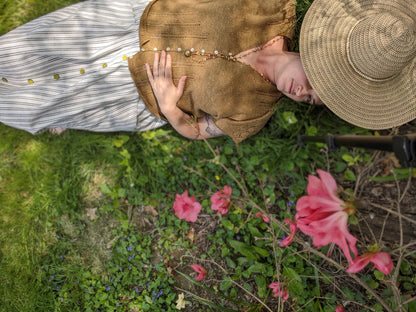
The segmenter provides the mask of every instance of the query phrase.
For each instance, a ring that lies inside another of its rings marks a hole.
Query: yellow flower
[[[185,309],[186,301],[184,299],[184,294],[182,293],[178,295],[178,298],[176,308],[179,310],[183,309],[184,307]]]
[[[220,178],[217,174],[215,177],[218,182],[220,179]]]

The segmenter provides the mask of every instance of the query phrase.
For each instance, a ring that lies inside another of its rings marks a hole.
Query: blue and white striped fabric
[[[143,131],[157,128],[166,123],[151,115],[140,98],[129,72],[127,58],[139,50],[138,30],[140,17],[149,0],[87,0],[56,11],[23,25],[0,37],[0,122],[13,127],[25,130],[34,134],[49,128],[59,127],[103,132],[116,131]]]

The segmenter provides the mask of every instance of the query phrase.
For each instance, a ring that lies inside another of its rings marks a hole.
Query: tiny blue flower
[[[132,251],[132,247],[131,246],[127,248],[127,251],[130,251],[128,252]]]
[[[187,157],[185,156],[184,155],[183,159],[186,163],[187,160]]]
[[[61,302],[65,299],[61,297],[60,300]]]
[[[135,290],[136,293],[140,290],[136,287]]]
[[[111,289],[111,287],[109,285],[106,289],[106,291],[110,291]]]
[[[116,305],[119,306],[119,302],[116,302]]]

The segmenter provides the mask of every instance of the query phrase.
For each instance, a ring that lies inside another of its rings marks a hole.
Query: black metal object
[[[387,151],[392,151],[398,159],[402,167],[407,168],[411,167],[416,168],[416,132],[415,134],[398,136],[362,136],[358,135],[346,136],[337,135],[315,136],[298,135],[298,144],[302,145],[307,142],[318,142],[327,144],[329,151],[333,151],[337,148],[342,146],[347,147],[357,147]]]

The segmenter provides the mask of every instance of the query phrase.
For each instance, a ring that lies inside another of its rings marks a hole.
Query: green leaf
[[[221,257],[223,257],[223,258],[227,256],[230,252],[230,251],[227,247],[223,247],[221,253]]]
[[[248,224],[248,228],[251,234],[255,237],[262,237],[264,236],[257,228],[250,224]]]
[[[404,282],[403,284],[403,288],[406,290],[410,291],[414,290],[414,285],[408,282]]]
[[[296,118],[294,113],[289,111],[285,111],[284,113],[283,111],[283,118],[287,123],[291,125],[297,123],[297,118]]]
[[[262,273],[262,274],[266,272],[267,270],[267,265],[262,263],[256,262],[254,264],[250,266],[247,270],[251,273]]]
[[[379,283],[372,279],[373,278],[369,275],[365,275],[360,278],[367,284],[367,285],[373,289],[374,289],[378,288],[379,284]]]
[[[225,291],[229,289],[233,284],[233,282],[231,281],[225,280],[221,282],[220,285],[220,289],[221,291]]]
[[[338,173],[343,172],[346,168],[347,167],[346,163],[339,161],[338,161],[334,163],[334,172]]]
[[[257,253],[263,257],[268,257],[270,255],[269,251],[259,247],[255,246],[253,246],[253,248],[255,251]]]
[[[301,279],[299,275],[294,269],[288,267],[284,267],[282,275],[288,277],[289,281],[290,284],[292,281],[296,281],[301,282]]]
[[[345,155],[342,155],[342,159],[349,165],[347,166],[350,166],[354,164],[354,158],[351,156],[347,154],[343,154]]]
[[[120,147],[129,140],[129,136],[123,135],[121,135],[117,137],[119,138],[115,140],[114,139],[113,143],[115,146],[119,148]]]
[[[234,261],[228,257],[225,258],[227,264],[229,267],[234,269],[235,267],[236,269],[236,265]]]
[[[255,260],[259,259],[259,256],[255,253],[254,252],[253,247],[251,247],[247,245],[244,243],[234,240],[228,240],[228,241],[232,248],[233,247],[235,251],[241,254],[247,258],[249,260]]]
[[[251,293],[252,291],[252,287],[249,285],[251,284],[245,283],[244,282],[243,287],[244,289]]]
[[[377,270],[375,270],[374,273],[375,278],[378,280],[383,280],[385,276],[383,273]]]
[[[346,170],[344,174],[345,179],[351,181],[356,181],[356,177],[354,173],[350,170]]]
[[[308,136],[315,136],[318,132],[317,128],[313,126],[309,126],[308,128],[307,126],[306,132]]]
[[[258,295],[260,298],[264,298],[266,296],[267,292],[267,282],[264,276],[262,275],[256,275],[255,280],[256,286],[257,284],[258,291]]]
[[[409,275],[411,272],[411,266],[409,262],[405,260],[403,260],[400,266],[400,272],[404,275]]]
[[[234,228],[234,224],[230,221],[226,219],[223,219],[222,222],[222,226],[223,226],[227,229],[232,231]]]
[[[358,225],[358,218],[354,215],[350,215],[348,218],[348,223],[351,224]]]
[[[110,187],[109,189],[108,185],[104,184],[101,184],[99,185],[102,193],[105,194],[110,194],[111,192]]]

